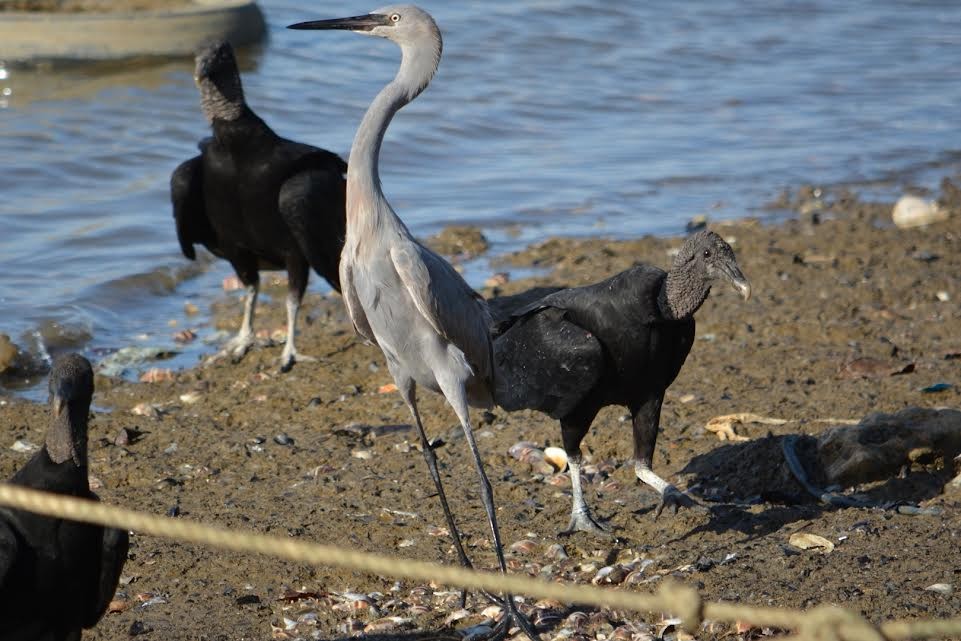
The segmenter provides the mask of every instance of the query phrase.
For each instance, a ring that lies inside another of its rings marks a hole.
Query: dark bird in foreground
[[[494,350],[496,380],[495,401],[507,410],[537,409],[560,421],[564,448],[568,455],[573,491],[572,515],[566,534],[575,531],[604,532],[585,503],[579,474],[582,460],[580,445],[600,409],[609,405],[626,405],[632,416],[636,476],[661,494],[657,515],[667,506],[693,506],[692,500],[651,470],[664,392],[677,376],[691,348],[695,334],[694,314],[709,295],[712,283],[719,279],[729,281],[747,300],[751,286],[739,268],[732,249],[717,233],[706,231],[692,235],[680,249],[669,272],[650,265],[639,264],[600,283],[554,292],[532,302],[525,294],[490,301],[496,324]]]
[[[126,531],[53,518],[13,509],[0,509],[0,638],[7,640],[80,641],[82,628],[92,628],[104,614],[115,592],[128,551],[128,535]],[[99,498],[89,489],[87,462],[87,419],[93,391],[93,373],[89,361],[73,353],[55,361],[49,381],[53,417],[42,448],[10,480],[11,484],[95,501]]]
[[[288,371],[297,360],[314,360],[297,353],[294,339],[297,317],[311,267],[340,292],[338,266],[345,233],[345,162],[337,155],[323,149],[281,138],[247,106],[232,48],[224,41],[197,53],[195,79],[200,91],[202,109],[212,128],[213,136],[199,143],[201,154],[182,163],[171,176],[171,195],[178,238],[185,257],[196,259],[194,244],[201,244],[215,255],[230,262],[248,292],[240,331],[214,359],[230,355],[237,362],[254,344],[253,320],[258,293],[260,269],[288,271],[287,338],[281,359],[281,371]]]

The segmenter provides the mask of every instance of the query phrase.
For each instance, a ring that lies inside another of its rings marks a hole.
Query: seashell
[[[543,452],[543,459],[552,466],[555,471],[562,472],[567,468],[568,462],[568,456],[566,452],[563,448],[555,447],[547,447]]]
[[[390,616],[375,620],[369,623],[363,628],[364,632],[381,632],[393,630],[406,625],[411,622],[412,619],[394,616]]]
[[[150,368],[139,377],[140,382],[149,383],[161,382],[174,380],[174,374],[172,370],[165,368]]]
[[[37,445],[25,440],[18,439],[15,440],[10,449],[11,449],[17,452],[26,453],[34,452],[40,449]]]
[[[620,485],[615,479],[609,479],[599,484],[598,490],[602,492],[614,492],[620,489]]]
[[[192,330],[188,329],[184,329],[173,334],[173,341],[180,343],[188,343],[193,341],[197,338],[197,334]]]
[[[557,560],[567,559],[568,555],[562,544],[555,543],[550,546],[545,553],[546,557]]]
[[[547,483],[555,487],[571,487],[571,479],[569,474],[565,473],[560,473],[549,476],[545,479]]]
[[[427,531],[428,535],[436,537],[450,537],[450,532],[447,527],[431,525],[427,527]]]
[[[511,544],[510,548],[514,553],[531,555],[537,548],[537,543],[528,539],[524,539]]]
[[[378,387],[377,392],[380,394],[392,393],[398,390],[397,386],[393,383],[388,383]]]
[[[481,611],[482,616],[497,621],[500,619],[503,614],[503,608],[498,605],[490,605]]]
[[[896,202],[892,212],[892,219],[895,225],[901,229],[916,227],[947,220],[949,216],[949,212],[939,206],[936,202],[928,201],[914,195],[904,195]]]
[[[623,582],[629,571],[621,565],[605,566],[599,570],[592,580],[593,585],[606,584],[618,585]]]
[[[465,618],[471,615],[470,611],[464,608],[460,608],[452,612],[446,617],[444,621],[445,625],[449,625]]]
[[[509,448],[508,453],[514,458],[520,461],[530,463],[539,462],[543,460],[543,452],[534,443],[522,441],[514,444]]]
[[[543,609],[566,610],[567,606],[563,603],[557,600],[553,599],[542,599],[534,603],[534,608]]]
[[[192,404],[198,402],[202,397],[201,393],[195,392],[187,392],[180,395],[179,398],[180,401],[186,404]]]
[[[161,411],[156,405],[144,402],[142,402],[133,407],[130,411],[132,414],[140,416],[145,416],[157,418],[161,415]]]
[[[372,458],[374,453],[369,449],[356,449],[351,451],[351,455],[352,457],[364,460],[368,460]]]
[[[365,624],[361,621],[351,618],[350,618],[340,626],[340,632],[350,635],[354,635],[355,633],[363,631]]]
[[[88,485],[91,490],[95,490],[102,489],[104,486],[102,480],[95,476],[88,474]]]
[[[532,618],[532,622],[535,627],[550,628],[554,627],[562,621],[562,615],[556,611],[552,610],[536,610]]]
[[[414,604],[409,606],[407,610],[409,614],[415,617],[430,613],[434,610],[426,605],[418,604]]]
[[[565,621],[565,625],[569,626],[575,629],[581,628],[587,624],[589,617],[584,611],[575,611],[568,615]]]
[[[397,547],[402,549],[403,548],[411,547],[417,544],[415,539],[403,539],[397,543]]]
[[[825,538],[814,534],[803,532],[792,534],[789,540],[789,544],[802,550],[815,549],[821,549],[824,553],[829,553],[833,551],[835,546],[832,542]]]
[[[126,600],[122,599],[113,599],[108,605],[107,611],[110,613],[120,613],[126,611],[130,606],[130,602]]]
[[[276,328],[270,332],[269,337],[272,341],[279,343],[286,342],[287,338],[287,333],[286,329],[280,328]]]
[[[505,560],[506,567],[513,572],[523,569],[525,565],[524,561],[516,558],[509,558]]]
[[[947,596],[953,594],[953,588],[952,584],[946,583],[935,583],[924,588],[924,590],[936,592]]]

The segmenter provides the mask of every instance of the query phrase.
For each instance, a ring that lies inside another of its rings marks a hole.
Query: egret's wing
[[[351,264],[347,257],[342,255],[339,267],[341,291],[350,319],[357,334],[370,343],[378,344],[357,295],[353,280],[353,272]]]
[[[475,374],[486,378],[491,371],[491,341],[489,331],[491,320],[487,305],[483,298],[471,288],[448,262],[428,249],[413,242],[393,246],[390,253],[396,272],[418,310],[431,325],[437,333],[463,351]]]

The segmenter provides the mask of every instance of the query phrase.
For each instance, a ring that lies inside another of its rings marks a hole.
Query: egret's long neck
[[[387,128],[396,112],[415,98],[429,83],[439,64],[441,49],[440,37],[438,33],[436,38],[413,45],[401,45],[402,55],[401,65],[394,79],[381,90],[368,109],[354,139],[348,164],[347,189],[347,232],[349,237],[364,220],[377,215],[386,208],[377,207],[377,203],[386,202],[380,184],[378,165],[381,146]]]

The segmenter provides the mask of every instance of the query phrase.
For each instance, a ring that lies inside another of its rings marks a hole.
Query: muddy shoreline
[[[950,616],[961,610],[960,491],[942,491],[947,472],[919,464],[898,499],[941,512],[909,516],[890,509],[831,508],[764,491],[789,482],[764,445],[767,435],[817,434],[842,420],[911,407],[961,407],[961,249],[958,193],[949,182],[940,196],[953,215],[946,223],[901,230],[891,224],[891,203],[862,203],[855,194],[799,189],[772,206],[797,212],[797,217],[774,227],[749,219],[709,225],[731,243],[755,293],[747,303],[726,287],[716,288],[696,316],[698,340],[665,401],[654,470],[704,500],[711,511],[653,518],[656,496],[634,480],[625,410],[611,407],[600,414],[583,446],[592,466],[587,497],[618,538],[558,537],[569,515],[569,478],[511,457],[509,447],[520,440],[559,446],[559,426],[543,415],[494,409],[477,428],[514,571],[590,583],[603,567],[621,565],[625,589],[650,591],[667,575],[696,588],[709,600],[804,608],[823,603],[844,605],[876,622],[892,618]],[[447,563],[457,561],[404,407],[397,394],[377,391],[391,380],[378,350],[356,342],[338,296],[307,298],[298,349],[321,360],[297,365],[287,376],[276,373],[280,345],[256,350],[237,366],[226,363],[175,373],[172,380],[138,384],[99,376],[90,439],[91,470],[104,500],[131,508],[250,530]],[[355,634],[448,636],[484,621],[488,602],[473,597],[461,612],[457,593],[443,586],[421,586],[360,574],[232,554],[134,535],[116,608],[85,639],[285,639],[338,638]],[[533,266],[550,268],[550,274],[532,279],[490,281],[497,293],[510,294],[536,285],[592,283],[642,260],[666,267],[681,239],[648,237],[632,240],[550,239],[498,261],[497,272]],[[438,451],[446,486],[469,553],[480,568],[495,567],[469,456],[453,415],[438,398],[425,392],[420,403],[428,431],[446,441]],[[577,611],[561,604],[529,603],[544,640],[560,637],[643,639],[666,632],[661,615]],[[42,443],[46,408],[20,399],[0,405],[5,448],[16,441]],[[780,425],[742,424],[734,427],[749,442],[723,443],[704,427],[713,416],[747,412],[788,421]],[[913,363],[908,374],[845,375],[849,363],[867,357],[895,365]],[[233,330],[240,314],[236,300],[221,296],[213,305],[219,327]],[[837,545],[829,554],[788,545],[798,531],[821,535]],[[269,331],[284,326],[282,305],[263,305],[257,325]],[[0,473],[8,477],[30,454],[5,449]],[[735,634],[733,626],[709,625],[697,638],[719,638]],[[937,584],[953,584],[953,594],[925,589]],[[940,392],[921,392],[937,382],[952,385]]]

